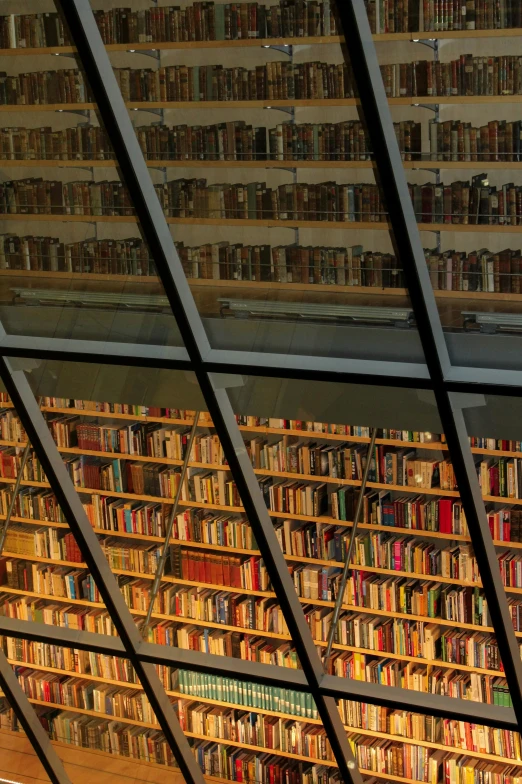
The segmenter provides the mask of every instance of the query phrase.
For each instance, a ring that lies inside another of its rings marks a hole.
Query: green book
[[[214,14],[214,20],[215,40],[221,41],[225,41],[225,4],[218,3],[213,6]]]
[[[196,65],[192,67],[192,72],[193,100],[196,101],[200,101],[200,95],[199,72],[199,67],[200,66]]]

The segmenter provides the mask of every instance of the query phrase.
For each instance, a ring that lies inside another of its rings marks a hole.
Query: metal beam
[[[377,166],[376,176],[380,182],[389,214],[397,257],[401,259],[413,309],[442,424],[452,461],[501,656],[519,725],[522,729],[522,663],[488,523],[461,411],[454,408],[445,381],[451,373],[451,364],[425,259],[382,78],[365,6],[363,0],[342,0],[337,7],[354,73],[363,114]]]

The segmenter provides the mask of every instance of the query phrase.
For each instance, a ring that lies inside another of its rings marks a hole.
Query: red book
[[[452,509],[453,503],[451,499],[439,499],[439,531],[442,533],[452,533]]]

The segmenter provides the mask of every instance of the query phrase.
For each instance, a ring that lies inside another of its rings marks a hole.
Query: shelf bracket
[[[76,53],[74,52],[56,52],[52,55],[58,57],[62,57],[76,59]]]
[[[141,107],[134,107],[130,110],[135,112],[139,111],[146,112],[153,114],[160,117],[160,119],[163,115],[163,109],[157,108],[149,108],[144,106],[143,108]]]
[[[261,48],[267,49],[271,49],[287,55],[292,58],[293,54],[293,49],[292,45],[262,45]]]
[[[431,49],[435,51],[438,47],[438,39],[433,39],[429,38],[431,39],[412,39],[413,44],[414,43],[418,43],[426,46]]]
[[[136,49],[128,49],[127,52],[130,53],[142,55],[159,61],[161,54],[159,49],[150,49],[146,50]]]
[[[293,107],[281,106],[276,106],[268,105],[263,107],[265,109],[281,111],[281,112],[289,114],[290,116],[294,116],[294,109]]]
[[[90,119],[90,110],[86,109],[82,110],[78,109],[72,109],[66,108],[64,109],[58,109],[54,111],[57,113],[69,113],[84,117],[88,120]]]
[[[434,112],[434,114],[438,115],[439,111],[439,104],[431,104],[417,103],[413,103],[412,106],[429,110],[433,112]]]

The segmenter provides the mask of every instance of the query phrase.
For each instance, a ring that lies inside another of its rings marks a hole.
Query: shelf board
[[[236,280],[187,278],[189,285],[194,288],[252,289],[254,291],[301,292],[372,296],[387,297],[409,297],[408,291],[404,288],[389,288],[357,286],[346,286],[334,284],[284,283],[268,281],[240,281]],[[48,280],[89,281],[123,284],[134,283],[140,286],[149,285],[161,286],[159,279],[154,276],[139,276],[95,273],[78,273],[59,271],[0,269],[0,277],[14,278],[25,277]],[[522,302],[522,294],[501,292],[434,290],[435,299],[445,300],[504,301]],[[84,216],[64,216],[62,220],[72,217],[76,219],[95,221]],[[40,220],[39,216],[27,216],[30,220],[35,219]],[[55,221],[57,216],[51,216],[51,220]],[[522,227],[515,227],[522,231]]]
[[[326,45],[344,42],[344,36],[339,35],[267,38],[250,38],[239,40],[183,41],[138,42],[106,44],[106,51],[111,52],[122,52],[150,50],[189,49],[216,49],[276,46]],[[505,28],[501,29],[442,31],[424,31],[372,34],[374,42],[406,41],[415,42],[421,40],[468,39],[481,38],[501,38],[518,37],[522,35],[522,28]],[[0,49],[0,56],[27,56],[64,54],[77,52],[73,45],[33,48],[24,47]]]
[[[167,217],[166,222],[171,225],[197,225],[220,226],[273,228],[305,228],[350,230],[357,231],[365,230],[374,231],[390,231],[391,227],[387,222],[377,221],[335,221],[256,219],[206,218],[179,218]],[[1,218],[5,221],[28,221],[109,223],[138,224],[137,216],[90,215],[39,214],[2,213]],[[490,233],[511,233],[520,234],[522,230],[522,225],[494,225],[417,223],[418,229],[422,232]],[[461,296],[463,292],[443,292]],[[342,290],[346,292],[350,287],[342,286]],[[330,286],[328,290],[333,290],[334,286]]]
[[[281,160],[158,160],[146,159],[147,166],[151,168],[179,168],[255,169],[329,169],[373,169],[375,165],[372,160],[295,160],[291,159]],[[449,161],[424,159],[423,161],[403,161],[404,168],[410,170],[455,169],[479,169],[485,166],[489,169],[514,170],[522,170],[522,161]],[[33,159],[14,160],[0,157],[0,163],[5,168],[117,168],[117,162],[113,160],[95,160],[87,159],[79,160]]]
[[[131,111],[147,111],[151,109],[194,109],[198,110],[225,109],[278,109],[282,107],[308,108],[347,107],[360,107],[360,100],[356,98],[342,98],[302,99],[293,98],[277,99],[224,100],[182,101],[125,101],[126,107]],[[508,95],[488,95],[412,96],[388,97],[389,106],[401,106],[420,107],[434,105],[459,105],[514,104],[522,103],[522,95],[512,94]],[[0,104],[0,113],[33,112],[64,112],[82,110],[97,110],[96,104],[89,102],[51,104],[40,103],[30,104]]]

